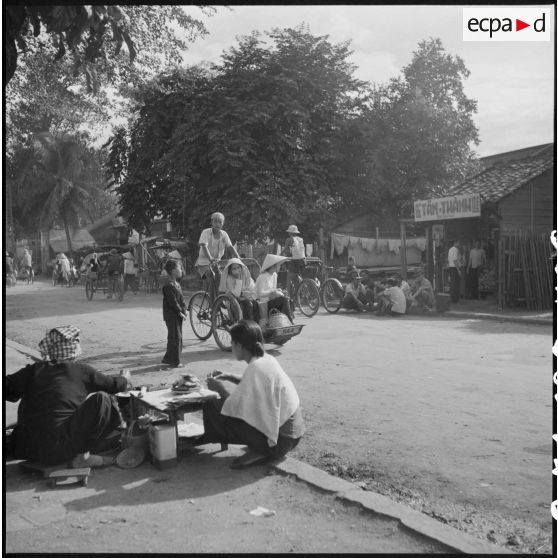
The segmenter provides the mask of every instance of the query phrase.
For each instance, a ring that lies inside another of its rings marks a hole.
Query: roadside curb
[[[275,469],[284,474],[293,475],[304,482],[313,486],[323,491],[335,494],[336,498],[360,506],[370,512],[398,520],[403,527],[446,546],[454,551],[471,554],[514,554],[512,551],[488,542],[484,542],[468,534],[443,524],[405,505],[393,501],[387,497],[377,493],[366,491],[352,483],[331,475],[321,470],[292,458],[287,458],[280,463],[274,465]]]
[[[539,325],[553,325],[553,319],[549,318],[537,317],[505,315],[492,314],[488,313],[481,313],[458,311],[453,311],[449,310],[441,314],[446,317],[460,318],[463,319],[483,319],[497,321],[520,323]]]
[[[365,490],[350,482],[331,475],[317,468],[292,458],[288,457],[282,461],[272,465],[277,471],[286,475],[293,475],[298,479],[322,491],[335,494],[336,498],[361,507],[370,512],[398,520],[403,527],[423,537],[436,541],[454,551],[471,554],[515,554],[509,550],[491,543],[482,541],[468,534],[441,523],[403,504],[395,502],[387,497],[377,493]],[[5,344],[15,350],[35,360],[42,359],[39,352],[5,337]]]

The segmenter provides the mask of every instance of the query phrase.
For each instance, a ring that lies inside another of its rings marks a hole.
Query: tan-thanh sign
[[[480,194],[464,194],[449,197],[439,198],[435,198],[427,200],[419,200],[414,202],[414,216],[416,222],[423,221],[431,221],[452,219],[478,217],[481,213],[481,203]]]

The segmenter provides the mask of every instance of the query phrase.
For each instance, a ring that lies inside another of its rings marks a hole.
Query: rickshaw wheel
[[[212,335],[211,308],[209,294],[205,291],[199,291],[194,293],[190,299],[188,306],[189,320],[194,334],[202,341],[206,340]]]
[[[322,302],[327,312],[332,313],[338,312],[342,305],[344,293],[342,285],[338,279],[334,278],[328,278],[324,284],[322,294]]]
[[[86,296],[88,300],[92,300],[94,292],[94,288],[93,284],[91,280],[87,280],[85,286],[85,290]]]
[[[319,308],[320,297],[319,296],[319,290],[316,284],[312,279],[307,278],[302,280],[296,292],[296,298],[297,304],[304,315],[308,317],[314,316],[317,312]]]
[[[211,313],[211,317],[212,331],[216,342],[220,349],[224,351],[231,351],[232,345],[230,334],[230,328],[242,318],[242,311],[238,302],[234,297],[226,295],[219,295],[212,306]]]

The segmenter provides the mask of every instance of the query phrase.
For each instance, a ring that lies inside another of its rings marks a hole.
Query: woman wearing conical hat
[[[285,292],[277,287],[277,272],[281,264],[289,259],[287,257],[267,254],[262,265],[260,274],[256,281],[256,295],[260,302],[268,302],[268,311],[274,308],[287,315],[292,324],[293,322],[293,316],[289,299]]]

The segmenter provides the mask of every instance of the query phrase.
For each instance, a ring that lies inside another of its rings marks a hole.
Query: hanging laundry
[[[389,251],[388,240],[386,239],[379,239],[377,243],[377,253],[385,253]]]
[[[341,255],[345,249],[349,246],[350,241],[350,237],[336,233],[331,233],[332,245],[332,255],[333,253],[333,247],[336,254]]]
[[[361,238],[360,241],[362,247],[365,251],[373,253],[377,250],[377,243],[376,239],[366,238]]]
[[[398,254],[400,253],[401,245],[401,240],[399,239],[389,239],[387,240],[388,244],[388,247],[389,251]]]

